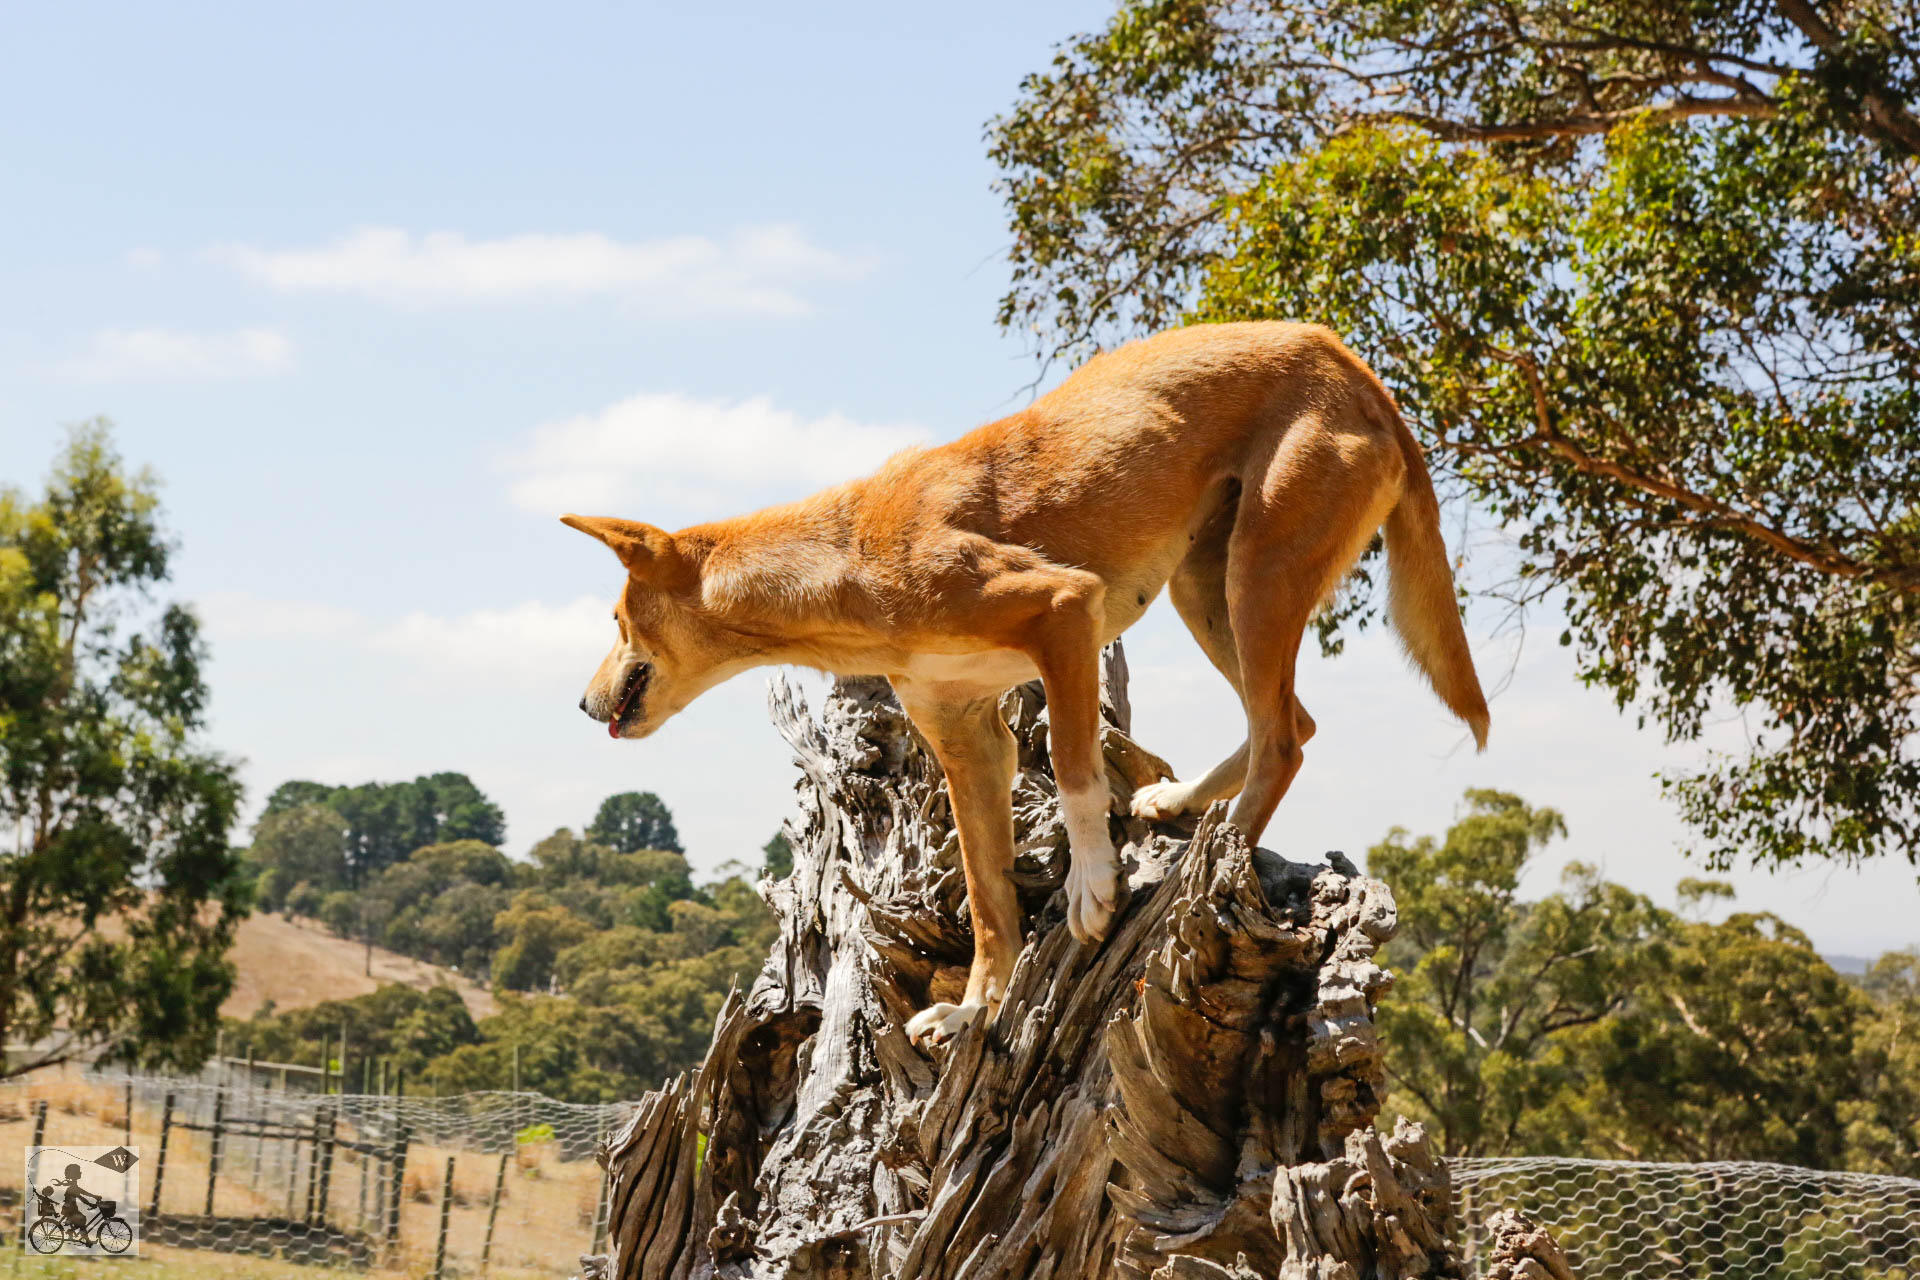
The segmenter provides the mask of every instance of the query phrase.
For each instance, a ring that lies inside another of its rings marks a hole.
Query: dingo
[[[1246,741],[1202,779],[1142,786],[1130,807],[1146,819],[1185,814],[1238,794],[1229,819],[1256,841],[1291,783],[1315,726],[1295,694],[1295,660],[1307,624],[1384,524],[1391,577],[1389,613],[1410,657],[1484,748],[1489,716],[1457,610],[1433,489],[1421,452],[1381,382],[1330,332],[1314,325],[1246,323],[1183,327],[1096,357],[1032,406],[944,445],[900,453],[873,474],[791,504],[671,533],[618,518],[565,516],[563,521],[610,546],[630,575],[613,613],[620,633],[579,705],[617,738],[644,738],[706,690],[751,666],[790,664],[887,677],[944,768],[958,830],[976,952],[961,1004],[935,1004],[909,1021],[909,1035],[944,1040],[1001,1002],[1022,942],[1014,884],[1011,797],[1016,745],[996,706],[1004,690],[1039,677],[1049,706],[1051,756],[1070,840],[1065,906],[1072,935],[1086,943],[1103,938],[1117,904],[1117,862],[1108,827],[1109,796],[1099,741],[1098,664],[1101,648],[1137,620],[1164,586],[1202,650],[1239,694],[1247,719]]]

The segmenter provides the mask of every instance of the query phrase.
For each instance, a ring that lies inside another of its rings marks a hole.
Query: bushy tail
[[[1467,643],[1458,608],[1454,584],[1439,523],[1439,506],[1419,445],[1395,411],[1393,417],[1407,466],[1403,492],[1384,525],[1390,576],[1389,615],[1409,656],[1427,677],[1440,699],[1471,728],[1478,748],[1485,749],[1490,716]]]

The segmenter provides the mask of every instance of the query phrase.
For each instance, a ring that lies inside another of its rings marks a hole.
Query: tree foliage
[[[199,743],[208,693],[199,671],[205,655],[196,619],[181,605],[155,605],[150,594],[167,579],[170,553],[151,474],[129,472],[113,449],[106,424],[76,428],[39,498],[0,489],[0,876],[0,1041],[32,1048],[6,1057],[9,1074],[87,1054],[148,1066],[193,1066],[211,1052],[219,1007],[234,977],[225,955],[245,906],[244,879],[227,837],[241,795],[232,764]]]
[[[299,808],[322,804],[337,813],[346,825],[342,882],[356,885],[426,845],[471,840],[498,847],[505,839],[505,815],[464,773],[443,772],[403,782],[332,786],[301,780],[290,781],[275,789],[267,801],[262,820]]]
[[[606,797],[587,831],[588,837],[621,853],[629,853],[641,850],[658,850],[676,853],[684,852],[670,812],[664,802],[653,792],[625,792]]]
[[[1014,282],[1000,319],[1034,328],[1043,349],[1063,355],[1184,318],[1322,321],[1350,337],[1436,442],[1440,473],[1507,526],[1519,561],[1513,596],[1563,600],[1583,674],[1681,739],[1696,737],[1709,713],[1738,708],[1752,725],[1748,749],[1667,781],[1715,860],[1788,860],[1920,850],[1920,502],[1920,127],[1910,107],[1920,83],[1920,10],[1886,0],[1711,0],[1663,6],[1617,1],[1133,0],[1100,32],[1071,41],[991,130],[1014,225]]]
[[[387,987],[375,995],[231,1025],[235,1045],[254,1044],[293,1061],[315,1061],[345,1026],[352,1047],[349,1078],[365,1052],[392,1059],[419,1086],[445,1090],[507,1088],[517,1055],[522,1086],[574,1101],[608,1101],[629,1097],[699,1059],[726,991],[758,966],[770,937],[771,912],[738,876],[697,887],[685,856],[634,838],[629,852],[563,828],[535,844],[526,860],[512,859],[473,838],[425,845],[348,886],[343,848],[346,823],[328,799],[336,789],[290,783],[276,791],[286,806],[261,819],[252,852],[265,897],[290,884],[279,905],[316,914],[332,931],[455,970],[493,986],[500,1011],[472,1025],[450,989],[428,1007]],[[647,805],[602,805],[601,813],[643,818],[614,829],[672,834],[672,815],[654,796]]]
[[[345,821],[333,807],[319,802],[268,810],[256,824],[246,858],[256,878],[255,905],[266,910],[279,910],[317,902],[320,896],[345,887],[348,865],[346,856],[348,829]]]
[[[1466,812],[1441,840],[1395,832],[1369,853],[1369,871],[1394,884],[1402,926],[1385,954],[1401,979],[1378,1011],[1395,1108],[1428,1123],[1448,1154],[1559,1154],[1652,1160],[1756,1160],[1914,1175],[1920,1171],[1920,1130],[1914,1120],[1920,1068],[1910,1043],[1920,1001],[1912,956],[1889,956],[1857,986],[1836,973],[1800,932],[1771,914],[1735,912],[1716,924],[1691,917],[1732,897],[1724,883],[1684,881],[1677,913],[1573,863],[1557,891],[1528,902],[1518,892],[1527,863],[1563,826],[1558,815],[1499,792],[1468,792]]]
[[[280,1012],[265,1007],[249,1020],[228,1019],[225,1027],[228,1053],[253,1055],[260,1060],[318,1066],[329,1060],[353,1089],[366,1077],[368,1061],[384,1060],[389,1070],[419,1080],[430,1064],[463,1047],[479,1043],[480,1034],[465,1004],[452,988],[443,986],[423,990],[392,983],[366,995]],[[346,1057],[339,1057],[340,1037],[346,1037]]]
[[[1466,813],[1440,841],[1395,831],[1368,853],[1368,869],[1393,887],[1403,924],[1387,958],[1405,969],[1396,994],[1379,1011],[1389,1076],[1433,1123],[1436,1141],[1446,1153],[1507,1152],[1548,1153],[1566,1149],[1566,1128],[1555,1104],[1578,1070],[1554,1037],[1615,1015],[1664,962],[1664,948],[1655,944],[1666,919],[1652,903],[1574,864],[1561,891],[1536,904],[1517,899],[1521,874],[1533,854],[1566,830],[1561,815],[1498,791],[1469,791]]]

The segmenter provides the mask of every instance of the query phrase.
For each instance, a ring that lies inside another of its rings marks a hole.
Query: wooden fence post
[[[134,1085],[130,1074],[125,1087],[124,1145],[131,1146],[133,1141],[133,1125]]]
[[[314,1220],[316,1198],[319,1187],[319,1164],[323,1133],[321,1108],[317,1106],[313,1116],[311,1142],[307,1163],[307,1180],[304,1221],[310,1225]]]
[[[612,1162],[607,1149],[607,1122],[603,1109],[598,1125],[597,1138],[594,1150],[596,1160],[601,1162],[603,1171],[594,1217],[592,1244],[589,1253],[599,1255],[603,1250],[607,1234],[612,1176]]]
[[[442,1280],[444,1272],[446,1249],[454,1184],[455,1156],[448,1155],[441,1201],[433,1276],[433,1280]]]
[[[23,1250],[26,1243],[26,1233],[33,1220],[36,1188],[30,1185],[23,1189],[21,1203],[20,1239]],[[44,1146],[44,1134],[48,1109],[48,1102],[43,1099],[35,1102],[33,1106],[34,1121],[32,1147],[37,1148]],[[12,1251],[13,1264],[12,1269],[17,1275],[19,1265],[19,1251]],[[33,1164],[33,1171],[39,1173],[39,1164],[37,1160]]]
[[[163,1111],[149,1212],[149,1217],[158,1217],[160,1210],[163,1181],[165,1171],[175,1096],[171,1091],[164,1094]]]
[[[338,1122],[338,1105],[323,1104],[325,1117],[325,1132],[317,1137],[317,1144],[320,1148],[318,1206],[314,1221],[321,1226],[325,1225],[329,1204],[332,1172],[336,1149]]]
[[[287,1218],[291,1220],[296,1205],[300,1166],[300,1157],[299,1152],[300,1138],[289,1122],[287,1169],[288,1177],[286,1211]]]
[[[408,1128],[402,1123],[396,1131],[392,1156],[390,1157],[386,1231],[386,1244],[389,1251],[397,1250],[400,1231],[400,1222],[408,1136]]]
[[[222,1158],[225,1089],[216,1089],[211,1130],[207,1186],[204,1216],[211,1219],[213,1215],[216,1184]]]
[[[501,1156],[489,1204],[488,1215],[479,1267],[482,1275],[488,1270],[499,1205],[502,1197],[508,1162],[514,1152],[510,1150]]]

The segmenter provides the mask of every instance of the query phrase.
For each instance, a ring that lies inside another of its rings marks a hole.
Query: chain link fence
[[[27,1190],[23,1155],[29,1147],[137,1149],[137,1201],[117,1208],[139,1230],[140,1273],[158,1280],[216,1277],[317,1280],[316,1269],[423,1280],[484,1276],[551,1279],[571,1272],[580,1253],[603,1251],[607,1192],[595,1150],[632,1112],[630,1105],[572,1105],[528,1093],[491,1092],[432,1098],[285,1090],[251,1072],[194,1080],[92,1075],[0,1085],[0,1214],[9,1225],[11,1274],[50,1279],[89,1275],[103,1263],[66,1248],[44,1253],[28,1242],[27,1229],[48,1203]],[[1484,1273],[1484,1220],[1497,1209],[1517,1208],[1553,1230],[1582,1280],[1920,1280],[1920,1181],[1745,1163],[1690,1165],[1521,1158],[1453,1161],[1455,1199],[1473,1275]],[[36,1174],[40,1192],[62,1156]]]

